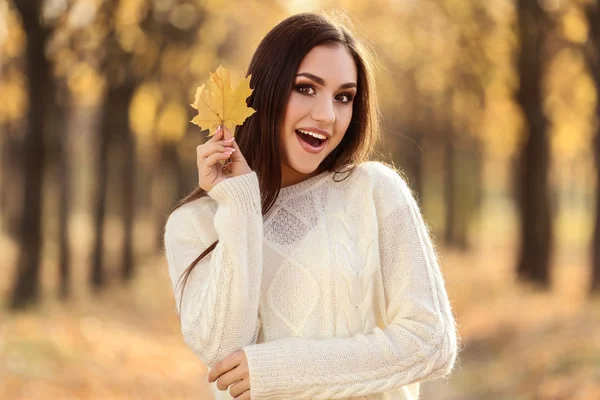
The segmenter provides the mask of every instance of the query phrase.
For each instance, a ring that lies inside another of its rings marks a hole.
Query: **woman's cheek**
[[[347,106],[348,110],[342,110],[339,115],[338,120],[337,120],[339,124],[338,127],[340,132],[345,132],[349,126],[352,116],[352,108]]]
[[[309,103],[311,99],[310,97],[293,91],[290,97],[290,104],[294,107],[300,107],[304,106]]]

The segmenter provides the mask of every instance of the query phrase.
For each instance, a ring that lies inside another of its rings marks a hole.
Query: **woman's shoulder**
[[[402,171],[393,165],[383,161],[370,160],[363,162],[357,166],[357,170],[366,178],[371,182],[375,190],[389,190],[394,187],[401,188],[407,185],[406,179],[404,177]]]
[[[205,230],[207,225],[212,226],[217,207],[216,201],[208,196],[204,196],[186,203],[173,210],[167,219],[165,230],[165,234],[180,231],[189,231],[191,228],[197,232]]]
[[[381,215],[385,216],[398,207],[407,205],[415,198],[402,171],[390,164],[380,161],[368,161],[360,164],[359,168],[366,177],[367,175],[372,192],[371,196],[376,207]]]

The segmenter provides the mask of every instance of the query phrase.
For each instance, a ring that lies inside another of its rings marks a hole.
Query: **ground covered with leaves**
[[[83,276],[78,279],[72,300],[62,303],[53,297],[55,264],[45,265],[43,302],[39,309],[16,314],[7,312],[5,303],[12,278],[12,269],[4,264],[1,269],[2,310],[0,317],[0,399],[211,399],[205,379],[206,369],[182,341],[165,262],[162,257],[151,257],[142,262],[137,278],[128,288],[111,281],[112,289],[94,297],[85,288]],[[440,249],[441,263],[462,339],[459,361],[451,378],[423,383],[422,400],[538,399],[543,400],[576,399],[600,399],[600,300],[587,298],[586,292],[589,275],[585,257],[562,252],[553,273],[553,290],[547,291],[516,284],[512,274],[515,244],[506,243],[463,254]]]

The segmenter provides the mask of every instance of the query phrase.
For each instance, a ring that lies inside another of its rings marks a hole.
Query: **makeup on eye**
[[[311,93],[310,90],[314,92],[316,92],[314,87],[310,84],[302,83],[297,83],[295,86],[295,90],[302,94],[308,95],[312,95],[316,93]],[[348,103],[352,101],[353,99],[355,94],[351,92],[344,92],[336,95],[336,97],[341,96],[346,96],[346,100],[340,101],[343,103]]]
[[[322,86],[326,86],[326,84],[325,80],[313,74],[306,72],[301,72],[296,75],[296,77],[301,77],[299,76],[305,77],[313,81]],[[353,82],[349,82],[341,85],[340,85],[339,89],[356,88],[357,88],[357,84]]]

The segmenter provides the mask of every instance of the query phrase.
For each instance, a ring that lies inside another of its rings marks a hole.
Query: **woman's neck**
[[[319,169],[315,170],[313,173],[307,174],[302,173],[297,171],[283,163],[281,165],[281,176],[282,174],[281,188],[282,188],[296,184],[317,175],[321,172]]]

